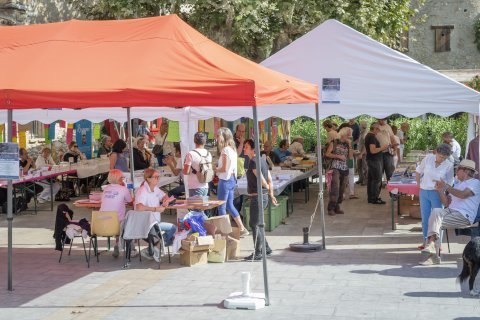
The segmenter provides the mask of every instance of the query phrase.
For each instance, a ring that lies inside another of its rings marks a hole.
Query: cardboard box
[[[239,240],[240,238],[240,228],[236,227],[232,227],[232,231],[229,235],[230,238],[231,236],[231,238]]]
[[[180,250],[180,263],[181,265],[190,266],[198,265],[207,264],[208,260],[208,250],[202,251],[190,251]]]
[[[237,260],[240,255],[240,240],[234,238],[230,236],[227,237],[226,250],[226,257],[227,261],[232,260]]]
[[[194,239],[190,239],[182,240],[181,244],[182,244],[181,248],[186,251],[202,251],[211,249],[213,247],[214,241],[212,236],[206,236],[202,237],[197,237]]]
[[[226,261],[226,252],[227,240],[223,239],[215,239],[214,241],[214,245],[212,249],[208,254],[208,262],[222,263]]]
[[[400,196],[399,201],[400,206],[399,207],[399,213],[402,215],[409,215],[413,218],[421,219],[419,198],[416,196],[402,195],[404,196]]]
[[[208,219],[205,221],[205,225],[214,225],[216,228],[216,233],[220,233],[226,235],[230,234],[232,232],[232,228],[230,222],[229,216],[227,213],[227,215],[212,217]]]

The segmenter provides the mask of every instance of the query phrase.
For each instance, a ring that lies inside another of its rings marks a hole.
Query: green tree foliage
[[[434,115],[427,115],[426,120],[421,117],[415,118],[407,118],[402,116],[396,117],[392,116],[388,122],[390,125],[394,125],[400,128],[401,123],[406,122],[410,123],[410,129],[408,133],[408,140],[405,147],[406,153],[412,150],[419,150],[434,149],[437,145],[441,143],[441,137],[444,132],[450,131],[461,146],[465,146],[467,137],[468,116],[465,112],[451,117],[442,117]],[[300,135],[306,140],[304,142],[306,150],[313,150],[316,143],[316,128],[315,121],[305,117],[301,117],[293,121],[291,127],[291,136]],[[357,118],[358,121],[365,120],[369,125],[378,119],[364,115]],[[339,125],[346,121],[339,117],[330,117],[328,118]],[[321,127],[321,133],[322,145],[326,140],[326,131]]]
[[[480,92],[480,75],[478,75],[476,76],[466,83],[466,85],[475,90]],[[479,33],[480,31],[480,25],[479,27]],[[480,38],[480,33],[479,36]]]
[[[414,19],[418,18],[418,10],[423,4],[425,0],[412,1],[408,0],[243,0],[97,0],[90,3],[83,0],[69,0],[88,19],[121,19],[156,16],[172,13],[178,14],[191,25],[213,40],[239,54],[256,61],[261,61],[312,29],[325,20],[334,18],[356,29],[393,48],[398,48],[400,36],[414,23]]]
[[[480,52],[480,16],[474,23],[474,25],[475,41],[473,41],[477,44],[477,48]]]

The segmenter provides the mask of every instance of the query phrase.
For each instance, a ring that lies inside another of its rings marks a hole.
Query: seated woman
[[[113,144],[112,149],[112,151],[109,158],[110,160],[110,169],[118,169],[122,171],[123,172],[129,172],[129,170],[128,161],[126,155],[124,153],[127,147],[127,146],[124,140],[120,139],[119,139]]]
[[[83,153],[79,150],[78,145],[75,141],[71,141],[68,147],[68,151],[64,154],[63,159],[63,161],[73,163],[77,163],[79,159],[80,160],[85,160],[87,159],[84,153]],[[82,193],[88,193],[88,179],[86,178],[81,178],[83,179],[78,179],[78,182],[81,188],[80,189]],[[71,184],[70,183],[69,188],[73,190],[73,185]],[[75,174],[71,174],[71,176],[78,176]]]
[[[180,176],[180,185],[169,191],[169,196],[173,196],[178,197],[185,193],[185,186],[183,183],[183,172],[182,174],[183,165],[181,157],[181,151],[179,142],[174,144],[175,152],[175,156],[169,155],[164,158],[164,162],[171,170],[174,176]]]
[[[288,140],[284,139],[285,140],[281,140],[279,144],[279,147],[274,150],[274,152],[278,157],[281,163],[285,162],[286,159],[287,161],[287,157],[292,155],[292,154],[289,150],[289,145],[290,147]]]
[[[124,177],[122,171],[118,169],[113,169],[109,172],[107,180],[109,184],[105,186],[102,194],[100,211],[113,211],[117,212],[119,221],[121,227],[125,218],[126,204],[132,203],[132,197],[124,182]],[[116,237],[116,243],[112,254],[115,258],[119,256],[119,248],[118,244],[119,240],[119,237]],[[131,258],[137,254],[136,250],[131,252]]]
[[[162,213],[167,205],[175,198],[170,198],[157,186],[159,178],[159,175],[157,171],[151,168],[147,168],[144,172],[144,181],[136,192],[135,201],[135,210],[140,211],[146,211]],[[164,240],[165,247],[173,244],[173,240],[176,230],[176,226],[173,224],[164,222],[160,222],[159,225],[161,231],[165,231]],[[160,258],[160,248],[154,247],[153,250],[153,257],[147,248],[142,250],[141,255],[147,259],[151,260],[153,258],[158,262]],[[157,219],[160,221],[160,214]]]
[[[54,199],[61,188],[60,182],[55,181],[52,183],[53,191],[50,190],[50,183],[46,181],[39,181],[36,183],[43,188],[43,191],[38,195],[37,200],[40,203],[46,202],[51,200],[51,193]],[[51,151],[48,147],[44,147],[42,151],[41,155],[38,156],[35,165],[39,169],[46,166],[51,166],[56,165],[51,155]]]
[[[153,158],[151,153],[145,147],[146,140],[142,137],[140,137],[136,139],[133,150],[133,156],[134,170],[142,170],[151,167]]]

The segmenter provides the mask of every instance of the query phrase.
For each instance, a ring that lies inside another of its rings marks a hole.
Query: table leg
[[[391,212],[392,226],[392,230],[396,230],[395,219],[394,210],[395,212],[394,199],[394,195],[392,195],[390,196],[391,200]]]
[[[294,198],[293,193],[293,183],[291,183],[290,186],[290,196],[291,202],[290,200],[291,206],[291,212],[289,213],[293,213],[293,202]]]
[[[51,207],[51,211],[53,211],[54,202],[53,191],[53,179],[49,179],[50,189],[50,194],[51,192],[50,196],[52,197],[50,197]]]

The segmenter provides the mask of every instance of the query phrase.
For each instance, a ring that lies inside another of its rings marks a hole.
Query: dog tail
[[[470,275],[469,265],[464,256],[463,258],[463,268],[460,274],[457,279],[461,282],[467,281],[466,280]]]

